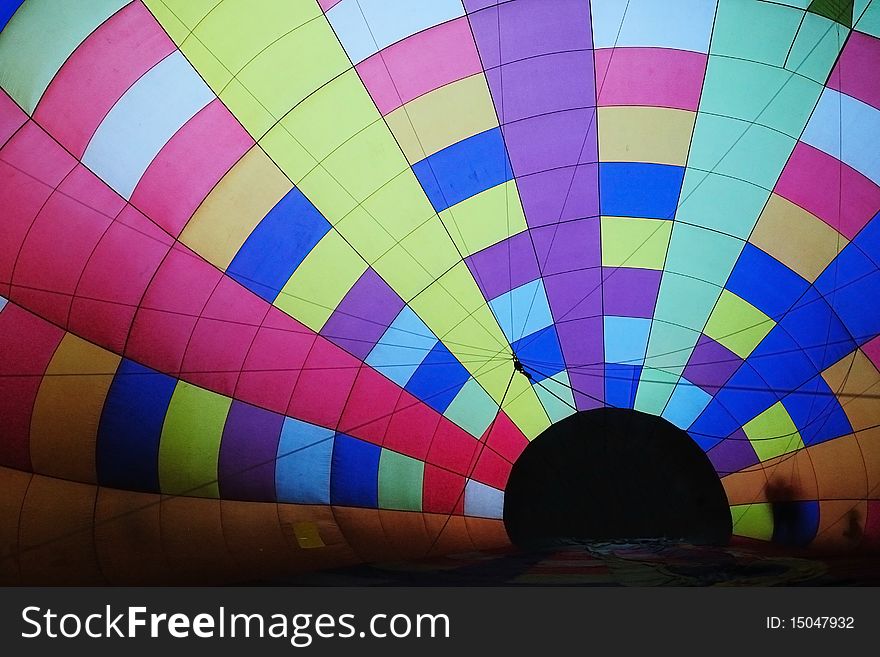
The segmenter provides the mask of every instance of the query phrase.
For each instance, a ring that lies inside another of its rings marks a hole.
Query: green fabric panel
[[[795,144],[795,139],[760,125],[725,117],[704,114],[699,117],[701,138],[692,144],[689,160],[690,167],[740,179],[771,191],[783,168],[785,163]]]
[[[626,267],[652,269],[663,269],[673,223],[666,220],[620,217],[601,217],[601,235],[602,265],[610,267]]]
[[[87,2],[60,2],[53,0],[28,0],[15,13],[0,35],[0,86],[30,115],[34,110],[50,82],[72,52],[101,24],[126,4],[129,0],[91,0]]]
[[[786,68],[811,79],[819,84],[824,84],[829,71],[833,66],[839,52],[848,35],[849,31],[846,27],[813,14],[807,14],[802,24],[794,43],[786,64]]]
[[[730,269],[718,266],[719,259],[723,262],[735,262],[744,247],[744,242],[719,232],[687,224],[676,222],[674,229],[666,264],[666,270],[712,283],[718,286],[723,286],[729,275]]]
[[[755,503],[751,504],[730,506],[733,525],[733,534],[735,535],[768,541],[772,539],[774,528],[772,509],[770,503]]]
[[[162,430],[159,451],[159,475],[161,492],[167,494],[206,497],[219,497],[218,472],[219,448],[226,419],[231,403],[231,399],[181,381],[177,385],[171,399]]]
[[[724,290],[721,295],[706,325],[705,334],[717,341],[741,357],[746,358],[771,330],[775,324],[770,318],[753,306],[728,290]]]
[[[424,463],[404,455],[383,448],[380,458],[378,477],[378,503],[380,508],[399,510],[422,511],[422,498]]]
[[[794,138],[798,138],[811,113],[822,90],[822,85],[790,71],[764,64],[711,55],[701,98],[700,112],[741,119],[748,122],[756,122]],[[699,116],[694,135],[694,141],[701,139]]]
[[[853,0],[813,0],[808,7],[808,11],[819,16],[824,17],[848,27],[852,27],[854,3]]]
[[[720,231],[744,240],[748,238],[769,196],[768,191],[752,184],[712,172],[703,172],[689,169],[685,174],[680,204],[676,216],[676,220]],[[731,268],[734,263],[726,263]]]
[[[780,401],[743,426],[743,430],[746,434],[760,460],[764,461],[795,451],[804,447],[801,437],[788,412]]]
[[[576,408],[567,372],[563,371],[534,385],[535,390],[551,422],[555,423],[574,413]]]
[[[752,61],[764,62],[782,67],[804,12],[800,10],[767,2],[754,2],[739,0],[719,0],[711,42],[711,52]]]
[[[658,321],[681,325],[697,332],[701,332],[708,316],[721,292],[720,286],[701,280],[667,271],[663,276],[660,289],[660,297],[666,300],[663,308],[658,308],[654,316],[655,322]],[[649,346],[648,356],[661,353]]]

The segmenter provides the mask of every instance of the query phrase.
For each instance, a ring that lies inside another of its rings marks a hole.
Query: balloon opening
[[[684,432],[662,418],[627,409],[604,408],[579,412],[549,427],[526,448],[513,466],[505,493],[504,523],[511,540],[520,547],[531,547],[567,540],[628,540],[650,538],[665,538],[699,544],[727,544],[731,536],[732,524],[727,497],[715,470],[701,448]]]

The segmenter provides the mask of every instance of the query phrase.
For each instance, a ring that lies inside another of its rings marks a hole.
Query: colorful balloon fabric
[[[517,457],[546,427],[575,412],[611,405],[657,415],[687,431],[709,457],[725,487],[737,536],[847,551],[880,546],[880,1],[874,0],[165,0],[3,0],[0,17],[0,582],[141,583],[251,580],[384,558],[412,558],[506,545],[502,513],[506,480]],[[781,536],[767,492],[783,486],[800,519]]]

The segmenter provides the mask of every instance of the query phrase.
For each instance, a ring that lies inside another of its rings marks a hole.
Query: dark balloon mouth
[[[663,538],[698,544],[726,544],[731,537],[732,519],[725,491],[709,459],[687,434],[662,418],[627,409],[604,408],[577,413],[551,426],[529,445],[514,464],[505,493],[504,523],[511,540],[520,547],[561,544],[572,541],[631,540]]]

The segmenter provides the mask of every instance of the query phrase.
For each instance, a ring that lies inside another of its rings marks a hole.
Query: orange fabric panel
[[[765,471],[760,467],[753,467],[723,477],[721,481],[730,505],[746,504],[764,500],[767,477]]]
[[[468,532],[474,545],[478,549],[493,549],[505,547],[512,545],[506,531],[502,520],[481,518],[466,517],[465,519]]]
[[[244,581],[266,580],[294,573],[300,572],[297,556],[282,531],[276,504],[240,501],[220,501],[223,532],[226,543],[236,562],[239,570],[235,578]]]
[[[819,499],[863,499],[867,491],[866,472],[861,450],[855,436],[849,435],[813,446],[810,451],[819,486]]]
[[[863,500],[829,500],[820,502],[819,525],[816,536],[810,547],[832,551],[850,551],[856,549],[861,541],[867,513],[867,503]]]
[[[430,555],[439,555],[472,550],[476,549],[468,532],[466,522],[463,516],[448,516],[440,514],[425,514],[425,521],[429,536],[431,536],[434,546],[431,551]]]
[[[369,562],[398,558],[392,552],[391,547],[379,517],[378,509],[374,509],[333,506],[333,512],[341,531],[361,561]]]
[[[238,566],[227,549],[222,527],[220,501],[215,499],[165,496],[160,503],[162,546],[175,580],[189,584],[211,584],[230,580],[237,574]]]
[[[842,407],[855,431],[872,427],[880,422],[880,402],[871,396],[880,394],[880,374],[864,353],[857,349],[853,354],[845,357],[824,371],[822,375],[832,390],[840,392]]]
[[[29,483],[33,475],[12,469],[0,467],[0,585],[13,585],[21,582],[18,557],[19,521],[21,510]]]
[[[30,428],[30,452],[34,472],[82,482],[96,483],[95,454],[96,437],[105,399],[120,360],[119,356],[68,333],[63,338],[47,368],[35,401]]]
[[[379,510],[379,518],[390,546],[390,550],[401,559],[425,557],[431,547],[434,538],[428,534],[422,513],[410,511]]]
[[[106,582],[97,560],[93,535],[96,486],[35,475],[28,488],[21,512],[20,529],[21,552],[20,561],[23,582],[34,585],[97,585]]]
[[[160,517],[160,496],[155,494],[99,488],[95,512],[95,541],[98,558],[105,576],[113,585],[159,585],[173,583],[169,566],[162,547]]]

